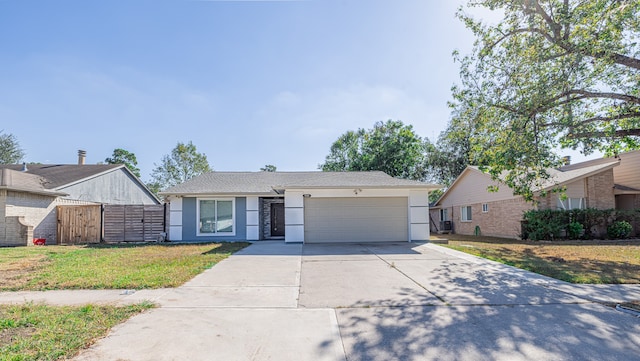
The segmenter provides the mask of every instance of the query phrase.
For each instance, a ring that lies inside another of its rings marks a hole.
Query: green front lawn
[[[134,315],[152,307],[148,302],[124,307],[87,305],[80,307],[56,307],[30,304],[11,306],[0,306],[0,361],[45,360],[69,359],[89,346],[97,339],[105,336],[110,328]]]
[[[611,241],[589,241],[571,242],[567,241],[545,242],[531,242],[496,238],[455,235],[438,235],[431,242],[457,250],[572,283],[599,284],[640,284],[640,240],[615,242]]]
[[[78,289],[132,289],[176,287],[248,245],[248,243],[216,243],[218,244],[168,245],[151,244],[139,245],[120,244],[116,245],[59,246],[0,248],[0,290],[8,291],[25,290]]]

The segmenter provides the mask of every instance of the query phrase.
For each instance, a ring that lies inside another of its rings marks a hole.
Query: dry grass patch
[[[246,247],[249,243],[218,243],[210,244],[176,245],[166,244],[126,245],[56,246],[7,248],[0,250],[0,270],[4,269],[8,272],[0,272],[0,290],[100,289],[131,289],[176,287],[242,248]]]
[[[450,248],[517,267],[572,283],[607,284],[635,284],[640,283],[640,240],[625,241],[539,242],[529,242],[486,237],[479,237],[456,235],[439,236],[432,242],[439,243]]]

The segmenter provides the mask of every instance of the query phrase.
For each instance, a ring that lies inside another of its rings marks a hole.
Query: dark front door
[[[271,203],[271,237],[281,237],[285,235],[284,209],[284,203]]]

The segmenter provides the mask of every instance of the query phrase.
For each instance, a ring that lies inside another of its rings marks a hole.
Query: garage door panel
[[[408,199],[404,197],[391,197],[387,198],[326,198],[306,199],[304,211],[305,225],[305,243],[324,242],[395,242],[408,240]]]

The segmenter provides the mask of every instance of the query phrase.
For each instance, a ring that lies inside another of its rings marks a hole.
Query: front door
[[[284,209],[284,203],[271,203],[271,237],[283,237],[285,234]]]

